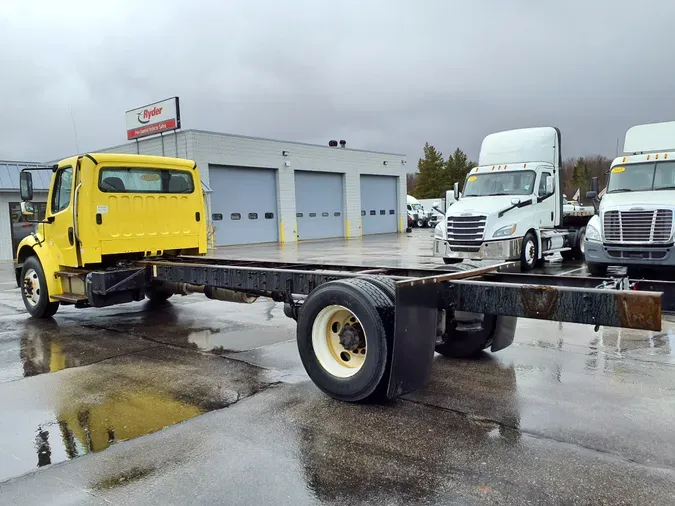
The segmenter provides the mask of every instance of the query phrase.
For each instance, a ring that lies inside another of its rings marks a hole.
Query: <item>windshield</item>
[[[535,171],[510,171],[506,172],[492,172],[481,174],[470,174],[467,178],[464,189],[463,197],[482,196],[511,195],[528,195],[533,192],[535,176]]]
[[[607,193],[615,193],[635,191],[647,191],[665,189],[675,189],[675,161],[662,161],[658,162],[639,163],[624,165],[619,165],[612,168],[607,189]]]
[[[411,206],[413,210],[417,210],[422,209],[422,208],[421,204],[417,203],[418,204],[412,204]]]

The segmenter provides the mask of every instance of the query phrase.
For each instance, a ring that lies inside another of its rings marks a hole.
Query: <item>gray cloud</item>
[[[482,137],[495,130],[548,124],[562,128],[565,156],[599,153],[613,156],[617,140],[634,123],[675,119],[675,75],[670,60],[675,41],[670,20],[675,18],[675,4],[666,0],[641,2],[639,10],[628,0],[581,2],[419,0],[319,1],[143,1],[121,0],[101,6],[87,1],[19,1],[0,7],[0,116],[0,159],[48,159],[69,155],[77,149],[70,113],[75,117],[79,150],[90,150],[124,142],[124,110],[175,94],[180,96],[184,127],[321,143],[333,138],[345,138],[352,147],[403,152],[416,159],[425,140],[447,153],[459,145],[475,159]]]

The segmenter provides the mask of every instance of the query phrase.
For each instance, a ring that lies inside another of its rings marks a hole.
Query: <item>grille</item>
[[[672,233],[673,211],[661,209],[650,211],[609,211],[604,214],[604,234],[606,242],[627,243],[669,243]]]
[[[450,247],[454,246],[475,247],[465,251],[472,251],[480,246],[483,238],[487,216],[480,215],[474,216],[452,216],[447,218],[447,237]],[[456,248],[452,248],[454,252]]]

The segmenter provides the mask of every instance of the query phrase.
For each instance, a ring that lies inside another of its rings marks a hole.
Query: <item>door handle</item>
[[[71,246],[74,245],[74,232],[73,227],[69,227],[68,230],[68,237],[69,243]]]
[[[101,213],[97,213],[96,216],[96,224],[101,225],[102,223],[102,215]]]

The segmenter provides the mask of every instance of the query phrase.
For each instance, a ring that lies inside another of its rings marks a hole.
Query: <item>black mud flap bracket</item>
[[[396,300],[394,337],[392,345],[391,366],[387,394],[387,398],[395,398],[424,387],[428,381],[431,373],[432,363],[435,350],[438,312],[439,290],[439,283],[429,283],[399,282],[396,286]]]

